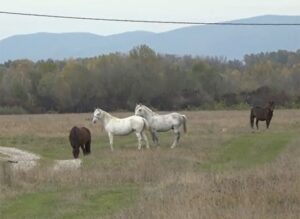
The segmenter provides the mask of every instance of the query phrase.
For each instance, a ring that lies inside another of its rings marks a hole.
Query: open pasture
[[[0,160],[0,215],[4,218],[143,218],[292,218],[300,218],[300,147],[300,110],[275,110],[270,129],[266,130],[264,122],[260,122],[260,131],[250,129],[249,111],[199,111],[181,112],[187,116],[187,134],[182,133],[178,146],[174,149],[169,149],[173,139],[173,133],[159,133],[160,147],[153,146],[151,141],[150,151],[144,147],[139,152],[134,134],[123,137],[115,137],[115,151],[111,152],[107,135],[99,124],[92,124],[91,118],[92,114],[58,114],[36,115],[18,115],[0,116],[0,145],[19,148],[41,155],[42,159],[37,167],[27,172],[11,172],[8,163]],[[88,127],[92,133],[91,155],[83,157],[82,151],[79,156],[83,160],[81,170],[53,172],[49,167],[56,159],[72,159],[71,147],[68,140],[69,131],[75,125]],[[122,118],[134,113],[111,113]]]

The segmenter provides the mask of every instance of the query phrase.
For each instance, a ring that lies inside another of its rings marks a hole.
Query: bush
[[[18,106],[8,107],[4,106],[6,107],[0,107],[0,115],[11,114],[25,114],[28,112],[23,108]]]

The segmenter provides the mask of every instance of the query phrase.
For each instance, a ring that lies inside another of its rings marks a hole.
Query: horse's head
[[[77,148],[73,148],[72,154],[73,152],[73,156],[76,160],[79,156],[79,152],[80,153],[79,147],[75,147]]]
[[[95,123],[96,123],[97,120],[101,119],[103,113],[101,109],[97,108],[97,110],[96,108],[93,114],[93,117],[92,122]]]
[[[143,105],[139,103],[137,105],[136,103],[135,110],[136,113],[137,109],[141,107]]]
[[[137,105],[136,106],[135,111],[135,115],[140,116],[146,118],[150,116],[156,115],[155,114],[151,109],[144,105],[140,104],[139,104]]]
[[[140,116],[142,116],[143,118],[145,111],[144,113],[144,108],[142,104],[137,104],[135,108],[135,115]]]

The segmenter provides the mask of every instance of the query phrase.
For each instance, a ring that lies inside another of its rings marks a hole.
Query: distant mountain
[[[245,54],[282,50],[297,51],[300,47],[300,26],[220,26],[196,25],[160,33],[155,33],[142,31],[130,32],[107,36],[101,36],[89,33],[39,33],[24,35],[18,35],[6,38],[0,41],[0,62],[24,58],[33,60],[48,59],[59,59],[83,57],[90,57],[113,52],[127,52],[134,47],[142,44],[146,44],[158,53],[179,55],[208,56],[222,56],[231,59],[242,59]],[[283,16],[268,15],[244,19],[231,21],[229,22],[250,23],[300,23],[300,16]]]

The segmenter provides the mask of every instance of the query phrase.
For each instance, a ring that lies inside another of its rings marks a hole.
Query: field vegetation
[[[18,60],[10,61],[0,64],[0,114],[44,113],[55,112],[62,113],[87,112],[96,107],[104,107],[108,111],[125,110],[130,110],[134,108],[136,103],[142,103],[160,110],[209,109],[248,109],[250,104],[264,106],[269,99],[275,101],[277,107],[292,108],[300,108],[300,79],[299,75],[300,55],[300,49],[296,52],[282,51],[245,55],[244,60],[228,60],[218,57],[196,57],[188,56],[180,57],[173,55],[158,54],[146,45],[142,45],[132,49],[126,54],[116,53],[81,59],[67,59],[62,61],[52,60],[42,60],[35,62],[28,60]]]
[[[42,158],[37,167],[25,172],[12,171],[8,162],[0,161],[0,218],[116,218],[124,219],[131,218],[170,218],[174,219],[191,218],[300,218],[300,147],[300,110],[275,110],[270,129],[266,130],[264,123],[260,122],[260,130],[251,130],[249,122],[249,111],[232,111],[186,111],[188,132],[183,135],[177,148],[169,149],[174,135],[170,133],[160,133],[160,147],[152,146],[150,150],[143,148],[140,152],[137,148],[137,141],[134,135],[115,138],[115,151],[111,152],[106,134],[99,124],[91,124],[91,113],[85,114],[0,115],[0,145],[22,149],[39,154]],[[51,167],[56,159],[72,159],[71,147],[68,141],[69,130],[75,125],[85,126],[92,131],[92,153],[84,158],[81,152],[82,165],[79,170],[66,170],[54,171]],[[133,113],[121,112],[112,114],[123,118]]]

